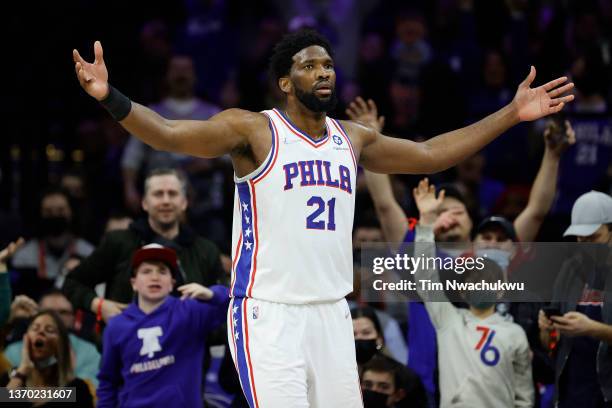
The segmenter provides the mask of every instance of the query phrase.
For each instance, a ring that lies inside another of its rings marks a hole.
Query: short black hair
[[[384,339],[384,334],[381,325],[374,308],[367,306],[360,306],[355,308],[351,309],[352,320],[363,317],[369,319],[373,323],[374,327],[377,332],[377,337],[380,337]]]
[[[387,357],[383,355],[375,355],[364,365],[362,371],[361,377],[361,381],[366,372],[370,371],[380,373],[386,373],[391,375],[394,381],[394,392],[403,387],[402,380],[398,363]]]
[[[325,37],[314,30],[310,29],[302,29],[297,31],[287,34],[275,45],[269,64],[269,71],[272,78],[277,81],[281,77],[286,76],[289,72],[293,63],[293,56],[303,49],[314,45],[323,47],[333,59],[333,54],[331,45]]]

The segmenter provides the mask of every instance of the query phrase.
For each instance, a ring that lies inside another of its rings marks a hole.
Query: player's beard
[[[307,108],[311,111],[316,113],[320,113],[332,111],[336,107],[337,101],[337,97],[335,87],[332,90],[331,94],[327,98],[323,99],[318,98],[314,92],[315,91],[308,92],[304,91],[294,84],[295,92],[296,96],[301,103]]]

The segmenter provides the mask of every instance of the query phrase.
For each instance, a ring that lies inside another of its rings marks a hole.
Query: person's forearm
[[[519,240],[526,242],[533,241],[536,237],[541,225],[550,209],[553,203],[556,191],[557,180],[560,158],[546,148],[541,165],[534,181],[526,208],[521,212],[515,221],[514,224]]]
[[[89,287],[75,279],[73,275],[74,271],[67,276],[62,289],[68,299],[70,300],[74,307],[93,311],[91,312],[96,313],[95,309],[92,310],[92,300],[97,297],[97,295],[93,288]]]
[[[384,237],[386,241],[397,243],[402,241],[408,229],[406,215],[394,196],[389,175],[374,173],[364,169],[364,174],[367,186],[374,204],[375,210],[380,222]]]
[[[416,227],[415,241],[414,246],[414,257],[419,257],[425,260],[435,258],[436,256],[435,242],[433,228],[430,224],[419,223]],[[427,265],[419,264],[414,274],[414,279],[416,283],[416,291],[424,302],[445,300],[439,296],[434,296],[432,291],[424,290],[419,281],[427,281],[436,283],[440,282],[439,273],[436,268],[428,268]]]
[[[172,129],[170,122],[152,110],[138,103],[132,102],[132,107],[129,115],[119,122],[128,132],[137,137],[145,143],[158,150],[173,151],[176,147],[176,143],[173,144]]]
[[[520,122],[517,111],[512,102],[503,108],[479,121],[471,125],[454,131],[448,132],[423,142],[429,151],[431,158],[431,166],[430,173],[434,173],[445,170],[455,165],[471,156],[480,150],[486,145],[507,130]]]
[[[612,345],[612,325],[605,324],[600,322],[594,321],[593,323],[593,327],[590,332],[590,336],[607,343]]]

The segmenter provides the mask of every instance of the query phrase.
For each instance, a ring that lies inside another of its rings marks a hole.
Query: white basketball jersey
[[[326,118],[326,136],[316,141],[300,130],[278,109],[262,112],[268,116],[272,137],[272,147],[266,159],[258,169],[243,178],[236,178],[232,242],[232,270],[231,293],[232,297],[249,297],[275,302],[300,304],[318,302],[335,301],[344,297],[353,290],[352,235],[357,167],[353,148],[346,133],[337,120]]]

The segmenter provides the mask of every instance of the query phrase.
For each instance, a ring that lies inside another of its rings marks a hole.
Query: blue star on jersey
[[[236,319],[236,315],[238,310],[238,306],[233,306],[232,311],[232,316],[233,326],[235,329],[234,335],[235,337],[235,341],[238,341],[240,332],[239,332],[237,324],[238,324],[238,320]]]
[[[242,215],[246,224],[250,224],[251,216],[250,208],[249,204],[241,201],[241,205]],[[244,246],[245,250],[250,251],[252,250],[253,242],[248,240],[251,236],[252,232],[250,226],[244,231]]]

